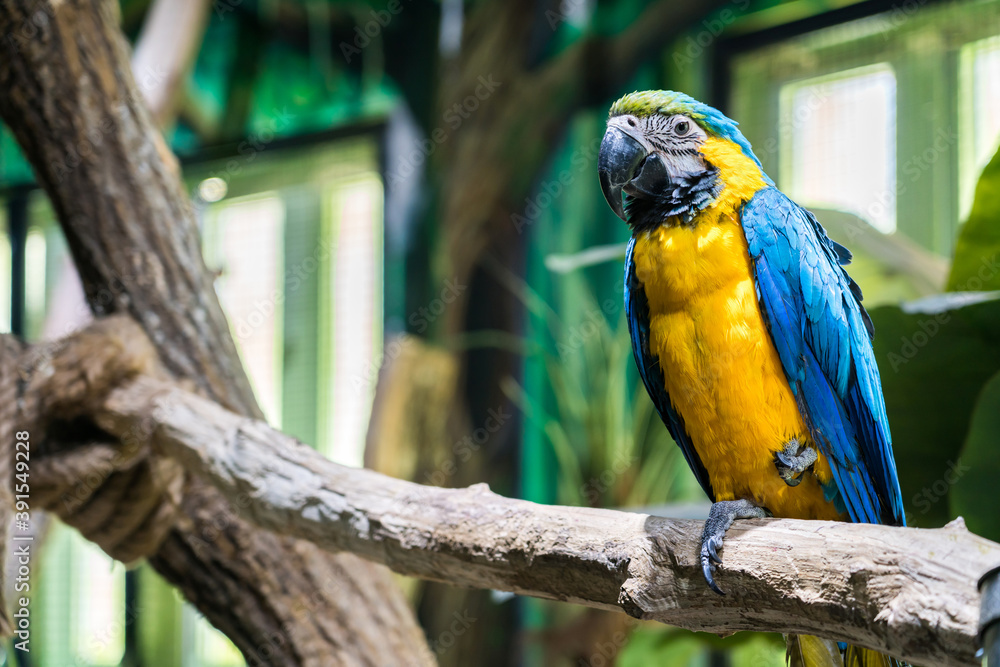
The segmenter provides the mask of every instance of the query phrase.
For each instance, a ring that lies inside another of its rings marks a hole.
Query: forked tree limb
[[[0,117],[14,135],[57,214],[94,315],[125,314],[145,330],[164,373],[235,411],[250,416],[261,416],[201,253],[197,220],[172,155],[153,121],[133,74],[128,45],[119,28],[118,0],[0,0]],[[86,534],[101,536],[102,545],[123,559],[145,555],[149,563],[237,645],[251,665],[401,664],[430,665],[435,660],[401,590],[386,569],[348,554],[329,554],[305,543],[262,530],[244,521],[216,490],[196,476],[163,478],[160,457],[139,446],[137,455],[149,458],[140,470],[129,459],[118,461],[90,480],[73,479],[80,492],[58,505]],[[31,431],[36,446],[63,451],[70,445],[89,448],[81,469],[90,467],[112,445],[93,433],[85,442],[74,442],[74,429],[43,439],[41,429]],[[28,416],[0,408],[1,429],[23,429]],[[120,536],[123,527],[151,537],[139,554],[119,551],[141,541]],[[170,502],[154,504],[148,494],[150,476],[160,481]],[[97,517],[90,511],[95,498],[107,512]],[[12,380],[6,372],[0,379],[0,397]],[[135,497],[151,502],[140,508]]]
[[[492,588],[619,611],[681,627],[724,634],[744,630],[813,634],[875,648],[923,665],[974,665],[979,599],[975,584],[979,575],[1000,562],[1000,546],[968,532],[961,521],[933,530],[794,520],[742,521],[730,531],[718,580],[729,595],[722,598],[707,589],[697,561],[701,523],[607,510],[548,506],[498,496],[482,485],[460,490],[429,487],[335,464],[305,445],[259,421],[239,416],[205,399],[158,380],[140,377],[112,391],[95,420],[111,433],[124,433],[143,418],[153,418],[153,445],[207,479],[252,521],[270,530],[304,539],[331,551],[347,551],[387,565],[398,573],[471,587]]]

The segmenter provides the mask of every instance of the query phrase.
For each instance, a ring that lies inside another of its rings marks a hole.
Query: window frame
[[[891,20],[904,7],[898,3],[869,0],[782,25],[760,27],[778,7],[746,16],[716,41],[711,68],[711,103],[738,119],[750,135],[753,128],[777,128],[780,121],[779,94],[781,86],[796,80],[824,76],[882,62],[888,64],[896,74],[896,110],[920,110],[896,115],[896,218],[898,231],[937,255],[950,258],[962,223],[960,190],[961,134],[965,131],[961,116],[959,90],[960,71],[959,54],[964,45],[997,34],[994,22],[955,23],[945,36],[940,50],[925,54],[905,50],[903,41],[912,35],[907,29],[876,33],[831,46],[830,51],[842,48],[837,58],[818,57],[779,81],[762,78],[758,87],[768,100],[759,110],[733,109],[739,105],[734,83],[742,56],[826,29],[831,29],[856,20]],[[768,174],[780,184],[781,174],[777,147],[764,145],[760,151],[753,135],[749,137]],[[905,15],[905,21],[930,21],[934,15],[921,15],[923,11],[948,10],[949,4],[936,0],[918,2],[919,10]],[[969,3],[953,10],[990,13],[996,10],[994,3]],[[941,152],[927,165],[920,158],[937,139]],[[945,132],[943,142],[935,134]],[[863,39],[878,40],[865,45]],[[912,31],[924,25],[916,23]],[[822,55],[829,55],[825,46]]]

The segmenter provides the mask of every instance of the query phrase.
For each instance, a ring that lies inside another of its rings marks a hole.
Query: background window
[[[961,133],[962,137],[962,156],[960,173],[961,199],[960,219],[965,220],[970,212],[976,183],[982,170],[993,156],[1000,141],[1000,63],[1000,36],[970,43],[963,48],[961,54],[962,76],[962,86],[960,107],[963,112]]]
[[[215,287],[257,399],[269,422],[343,463],[360,465],[381,353],[383,310],[383,194],[375,135],[361,134],[293,150],[272,149],[243,157],[234,170],[230,159],[185,166],[185,174],[201,217],[204,261],[216,274]],[[40,567],[39,590],[31,605],[39,620],[39,665],[116,666],[124,657],[127,626],[137,623],[138,651],[163,667],[229,667],[245,664],[233,644],[145,565],[133,572],[135,600],[126,602],[126,569],[55,518]],[[89,320],[89,311],[51,207],[40,189],[28,194],[24,328],[29,340],[62,336]],[[7,200],[0,207],[0,332],[11,327],[11,245],[6,229]],[[133,614],[131,608],[150,612]]]
[[[43,665],[76,665],[103,666],[118,665],[123,656],[126,618],[124,599],[125,567],[106,555],[99,547],[83,538],[77,531],[54,521],[46,540],[42,564],[44,574],[32,599],[33,613],[39,613],[39,636],[49,638],[57,637],[63,641],[46,640],[40,647],[39,656]]]
[[[282,273],[283,256],[284,208],[281,199],[272,192],[260,195],[225,201],[211,208],[204,227],[205,252],[209,266],[219,272],[216,289],[256,397],[269,423],[281,428],[281,400],[283,285],[279,280]]]
[[[362,467],[365,440],[380,363],[382,338],[382,264],[381,213],[382,191],[380,180],[373,176],[346,184],[334,190],[330,199],[332,212],[327,236],[332,260],[326,284],[327,294],[323,304],[326,314],[322,318],[322,372],[329,382],[320,415],[324,422],[322,448],[326,455],[342,464]]]
[[[920,292],[939,291],[944,285],[940,264],[952,255],[960,224],[967,212],[976,180],[1000,138],[1000,116],[995,112],[1000,99],[1000,42],[996,17],[1000,1],[972,3],[938,3],[883,13],[747,47],[733,54],[729,60],[732,84],[728,109],[752,144],[767,171],[783,189],[806,205],[862,218],[849,223],[854,232],[869,227],[892,233],[866,245],[874,261],[891,256],[877,245],[886,240],[904,247],[900,253],[915,260],[886,266],[885,274],[913,273],[921,267],[932,267],[916,278]],[[854,234],[846,240],[855,250],[871,240]],[[835,224],[816,212],[823,224]]]
[[[781,92],[782,125],[791,129],[787,140],[782,145],[782,166],[779,187],[802,205],[841,209],[853,213],[884,233],[895,232],[895,141],[896,81],[890,66],[880,64],[785,85]]]
[[[11,250],[9,237],[6,228],[6,221],[4,215],[0,211],[0,222],[4,233],[0,233],[0,332],[9,333],[11,324],[10,320],[11,314],[10,308],[11,290]]]

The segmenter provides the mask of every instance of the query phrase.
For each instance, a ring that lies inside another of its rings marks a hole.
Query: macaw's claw
[[[736,519],[762,518],[770,515],[766,510],[744,499],[717,502],[712,505],[708,519],[705,524],[702,539],[700,554],[700,560],[705,580],[713,591],[721,595],[726,595],[717,585],[714,580],[715,565],[722,562],[718,552],[723,545],[723,539],[726,532]]]
[[[780,475],[787,485],[793,487],[798,485],[801,481],[801,476],[816,463],[818,455],[815,449],[809,446],[803,447],[797,438],[793,438],[786,443],[783,450],[776,451],[774,455],[775,465]]]

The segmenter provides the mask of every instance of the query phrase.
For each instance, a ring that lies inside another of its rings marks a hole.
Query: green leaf
[[[968,305],[969,295],[947,294],[951,307],[939,297],[907,305],[905,309],[889,305],[871,310],[876,332],[874,346],[879,366],[908,523],[920,526],[939,526],[951,519],[947,494],[934,493],[935,485],[958,460],[967,436],[974,405],[985,383],[1000,370],[1000,301],[993,299]]]
[[[993,540],[1000,540],[1000,514],[996,510],[997,485],[1000,472],[1000,448],[996,445],[1000,432],[1000,372],[990,379],[978,396],[966,440],[958,463],[944,472],[930,492],[935,495],[945,488],[950,489],[951,512],[955,516],[963,516],[970,531]]]
[[[965,223],[956,245],[951,274],[948,281],[948,290],[955,291],[1000,290],[1000,268],[997,263],[1000,252],[1000,149],[981,174],[976,188],[974,202],[969,218]]]

